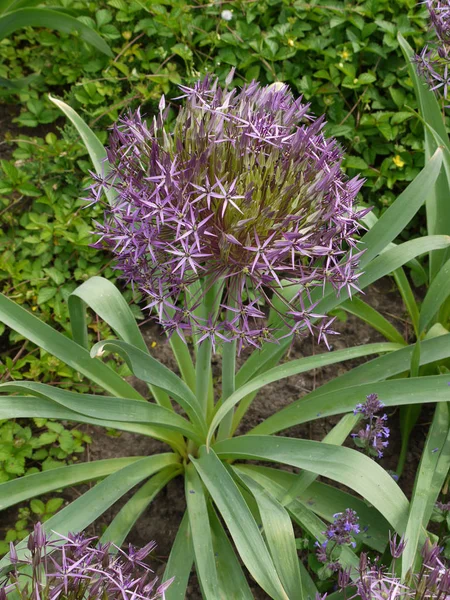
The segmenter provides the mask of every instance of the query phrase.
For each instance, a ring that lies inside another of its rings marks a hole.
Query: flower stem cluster
[[[12,543],[10,553],[11,566],[7,580],[0,584],[0,600],[7,600],[10,594],[24,600],[163,600],[170,581],[158,585],[158,579],[143,561],[155,547],[155,543],[151,542],[141,549],[136,549],[130,545],[127,553],[111,543],[94,545],[98,538],[88,538],[81,534],[70,534],[66,537],[58,536],[50,541],[44,533],[39,522],[29,537],[28,544],[29,555],[20,560]]]
[[[310,292],[329,284],[339,293],[341,289],[357,290],[357,265],[361,253],[354,238],[362,212],[355,211],[355,199],[363,181],[359,178],[347,180],[341,169],[342,154],[335,140],[323,136],[324,118],[315,119],[300,100],[295,100],[284,84],[262,87],[255,81],[238,90],[223,89],[210,76],[191,87],[181,87],[186,105],[180,109],[171,132],[166,127],[168,112],[163,96],[158,116],[148,123],[137,112],[124,117],[113,128],[108,151],[110,172],[97,179],[91,189],[91,201],[104,203],[104,190],[115,190],[116,202],[105,206],[105,223],[98,226],[99,239],[96,246],[111,248],[125,279],[138,287],[148,299],[148,305],[168,333],[195,334],[196,338],[237,342],[238,350],[247,345],[258,347],[266,340],[277,341],[276,332],[265,327],[266,315],[261,308],[265,303],[278,309],[290,333],[311,331],[325,340],[331,322],[315,312]],[[206,316],[199,309],[204,297],[215,289],[217,309]],[[295,286],[286,297],[279,291]]]
[[[364,449],[367,454],[373,456],[380,458],[382,457],[384,448],[387,447],[390,430],[385,424],[387,420],[387,414],[379,416],[375,414],[381,410],[385,405],[379,400],[377,394],[369,394],[366,398],[365,404],[358,404],[354,411],[355,415],[360,413],[367,422],[365,426],[358,431],[358,433],[352,435],[354,441],[357,446]]]
[[[420,54],[415,56],[414,61],[417,65],[419,73],[425,77],[432,90],[439,90],[445,100],[448,98],[448,90],[450,83],[450,0],[426,0],[426,4],[428,8],[432,27],[438,39],[433,44],[425,46]]]

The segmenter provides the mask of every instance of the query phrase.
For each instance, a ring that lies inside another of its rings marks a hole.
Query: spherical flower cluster
[[[91,195],[93,201],[103,202],[104,190],[115,190],[116,201],[105,209],[105,223],[99,226],[98,248],[106,245],[112,249],[125,279],[139,288],[148,299],[148,304],[168,333],[195,334],[198,340],[237,340],[239,349],[244,345],[259,346],[264,340],[276,341],[277,332],[267,328],[263,305],[278,306],[290,333],[310,331],[324,339],[330,324],[323,315],[315,314],[310,291],[331,284],[338,293],[345,286],[350,292],[357,288],[357,267],[360,254],[353,237],[363,212],[357,213],[353,204],[363,181],[359,178],[347,180],[341,169],[342,154],[335,140],[323,136],[324,118],[315,119],[308,113],[308,106],[295,99],[284,84],[262,87],[256,82],[246,85],[240,91],[223,89],[210,76],[190,87],[182,87],[185,106],[180,109],[171,132],[166,127],[168,112],[163,96],[158,116],[147,124],[139,112],[123,117],[113,129],[107,154],[112,169],[106,176],[96,178]],[[206,315],[198,310],[204,298],[209,295],[211,308]]]
[[[426,4],[428,8],[432,27],[437,37],[437,41],[430,45],[425,46],[420,54],[415,56],[414,61],[417,64],[419,73],[426,78],[432,90],[439,90],[446,100],[448,96],[448,90],[450,83],[450,0],[426,0]]]
[[[58,535],[50,541],[44,533],[41,524],[37,523],[28,540],[29,556],[19,559],[12,542],[10,554],[11,567],[8,571],[8,580],[0,583],[0,600],[8,600],[9,596],[23,600],[35,599],[44,600],[87,600],[92,599],[125,600],[164,600],[166,591],[172,580],[161,584],[144,561],[156,544],[152,541],[140,550],[129,545],[128,551],[124,551],[110,543],[98,545],[97,538],[88,538],[82,533],[65,536]],[[31,575],[21,571],[22,567],[31,567]]]

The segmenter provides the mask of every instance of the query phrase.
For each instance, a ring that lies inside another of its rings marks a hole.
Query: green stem
[[[416,338],[419,336],[419,310],[412,290],[403,268],[401,267],[393,272],[393,276],[396,282],[396,283],[411,319]]]
[[[224,343],[223,347],[222,362],[222,403],[235,392],[235,373],[236,351],[236,341],[231,341],[233,342]],[[217,439],[219,441],[227,438],[231,435],[234,413],[234,408],[232,408],[225,416],[220,424]]]
[[[211,390],[211,365],[212,343],[211,339],[206,339],[200,343],[197,349],[196,372],[196,395],[200,404],[203,413],[206,417],[212,412],[213,404],[213,397],[210,392]],[[211,316],[213,322],[217,313],[219,306],[222,293],[222,286],[217,284],[209,286],[209,282],[206,280],[203,282],[205,293],[202,305],[199,307],[198,316],[205,321]]]

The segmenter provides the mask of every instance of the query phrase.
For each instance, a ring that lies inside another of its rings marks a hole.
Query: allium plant
[[[287,336],[297,331],[316,331],[325,341],[330,322],[325,315],[315,314],[310,292],[330,283],[338,294],[342,288],[357,290],[355,270],[360,256],[354,237],[362,211],[355,210],[355,199],[363,181],[358,177],[348,181],[341,169],[342,153],[335,140],[323,136],[324,118],[313,118],[308,105],[293,97],[286,85],[263,87],[254,81],[239,90],[222,89],[213,78],[207,77],[190,88],[182,86],[185,103],[178,113],[173,131],[166,131],[167,110],[163,97],[158,116],[147,123],[138,111],[120,119],[110,138],[108,157],[111,168],[107,175],[97,178],[92,190],[93,200],[104,203],[104,189],[114,189],[117,200],[112,206],[106,205],[105,223],[99,226],[101,237],[97,245],[111,247],[124,278],[140,288],[165,331],[194,334],[199,343],[205,340],[237,341],[239,351],[243,345],[259,347],[266,340],[276,340],[278,332],[267,327],[263,305],[273,306],[273,297],[281,298],[283,322],[289,325]],[[280,289],[294,285],[298,288],[287,301],[280,293]]]
[[[355,242],[358,213],[353,204],[361,180],[347,180],[340,168],[341,154],[334,141],[323,136],[324,118],[314,120],[283,85],[264,88],[253,82],[239,91],[227,91],[209,79],[183,90],[185,105],[169,129],[163,100],[157,117],[147,123],[137,114],[124,118],[114,130],[108,157],[94,134],[68,106],[56,100],[85,138],[98,175],[93,191],[95,201],[102,202],[103,190],[110,203],[98,244],[111,246],[126,279],[141,289],[167,333],[179,370],[179,376],[152,356],[128,304],[113,283],[97,276],[80,285],[69,297],[72,339],[46,326],[31,312],[0,295],[0,320],[101,387],[108,395],[75,393],[42,383],[13,381],[0,385],[0,418],[40,417],[94,424],[156,438],[167,446],[167,452],[72,465],[0,484],[0,509],[65,486],[94,481],[98,483],[43,524],[46,531],[68,532],[82,530],[139,484],[108,526],[101,541],[121,546],[130,530],[159,492],[173,479],[183,479],[186,507],[167,564],[163,581],[176,577],[165,593],[167,600],[183,600],[194,567],[205,599],[253,599],[252,584],[276,600],[306,600],[315,596],[315,587],[299,564],[293,522],[322,544],[328,524],[347,507],[365,516],[358,537],[370,548],[382,551],[390,528],[401,533],[408,527],[411,505],[395,481],[377,463],[355,449],[340,446],[359,422],[352,409],[367,393],[378,393],[387,407],[405,402],[440,401],[437,411],[445,411],[450,395],[448,376],[405,378],[414,350],[403,341],[371,344],[308,356],[277,365],[292,345],[294,332],[312,332],[323,338],[330,320],[322,317],[346,300],[357,286],[362,288],[428,250],[449,245],[441,236],[389,246],[423,203],[423,190],[434,183],[441,165],[439,154],[359,242]],[[279,410],[247,432],[234,435],[261,387],[290,376],[351,359],[387,353],[326,384]],[[342,413],[343,417],[322,442],[274,435],[299,424]],[[150,385],[151,401],[100,360],[108,351],[121,355],[137,378]],[[108,323],[119,339],[101,341],[89,349],[86,304]],[[425,364],[450,355],[447,336],[422,341],[421,359]],[[439,486],[450,451],[431,455],[434,486],[426,486],[427,493]],[[213,382],[211,366],[212,346],[221,341],[221,379]],[[345,568],[358,561],[352,545],[342,547],[339,559]],[[237,372],[236,354],[245,344],[252,352]],[[262,467],[260,462],[287,465],[301,472]],[[338,489],[314,480],[320,475],[342,484]],[[17,556],[27,552],[26,540],[16,547]],[[194,338],[195,346],[188,348],[186,334]]]
[[[130,545],[125,552],[111,543],[99,544],[97,538],[78,533],[66,536],[52,535],[50,539],[44,532],[40,523],[37,523],[27,542],[27,554],[19,559],[12,541],[10,555],[11,568],[0,583],[0,599],[7,600],[9,596],[26,600],[164,600],[166,591],[172,581],[159,584],[158,579],[144,561],[155,547],[155,542],[151,542],[141,549],[137,549]]]

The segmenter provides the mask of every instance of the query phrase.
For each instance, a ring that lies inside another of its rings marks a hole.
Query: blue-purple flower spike
[[[168,333],[176,331],[181,335],[196,333],[198,338],[225,341],[237,340],[239,351],[244,344],[258,347],[266,340],[276,341],[277,333],[265,327],[265,314],[259,309],[262,304],[283,304],[284,322],[290,333],[311,331],[326,341],[330,323],[323,315],[315,314],[310,291],[331,284],[338,294],[345,287],[350,292],[358,289],[356,270],[361,253],[353,236],[358,228],[358,218],[367,211],[356,212],[355,199],[364,180],[357,177],[348,181],[341,169],[342,154],[335,140],[323,136],[324,118],[314,119],[308,112],[309,106],[294,99],[287,86],[280,84],[264,87],[255,82],[244,86],[240,91],[223,89],[209,76],[191,88],[181,87],[186,105],[180,109],[172,133],[165,129],[167,110],[162,99],[159,115],[147,124],[138,111],[123,118],[113,128],[108,153],[111,171],[103,177],[97,177],[91,191],[92,201],[103,202],[104,190],[113,188],[118,196],[113,206],[106,206],[104,225],[98,225],[98,247],[109,246],[125,279],[139,288],[148,299],[148,304]],[[209,290],[216,290],[217,302],[222,309],[201,319],[193,313]],[[299,285],[290,301],[280,298],[279,288]]]

